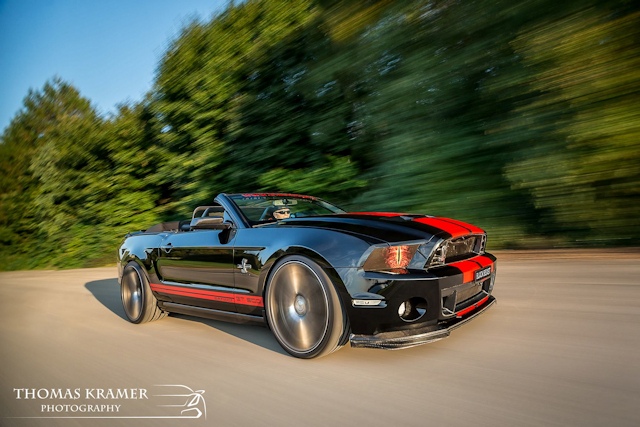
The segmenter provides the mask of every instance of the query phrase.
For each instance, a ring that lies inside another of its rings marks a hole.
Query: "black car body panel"
[[[286,255],[303,255],[312,259],[324,269],[336,288],[348,317],[354,346],[384,348],[401,348],[428,342],[447,335],[451,329],[482,312],[496,301],[491,295],[496,273],[496,257],[485,252],[486,233],[476,227],[458,221],[412,214],[378,213],[339,213],[285,219],[258,224],[252,223],[229,195],[222,193],[214,200],[224,211],[224,219],[229,228],[138,232],[127,236],[118,251],[119,277],[127,262],[136,262],[146,270],[155,296],[165,310],[215,317],[231,317],[236,314],[239,322],[247,319],[260,320],[264,318],[264,292],[272,266]],[[363,267],[374,251],[396,250],[399,258],[406,248],[416,251],[410,263],[399,268],[369,270]],[[434,264],[439,249],[453,247],[454,242],[473,239],[475,250]],[[399,313],[411,305],[418,318],[402,318]],[[298,197],[294,195],[279,193],[265,193],[271,196]],[[259,199],[263,193],[248,195]]]

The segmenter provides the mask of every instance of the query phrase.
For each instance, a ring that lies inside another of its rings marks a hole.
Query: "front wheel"
[[[160,319],[166,317],[167,313],[159,308],[157,300],[151,291],[146,274],[137,262],[129,262],[123,270],[123,275],[121,281],[121,297],[125,314],[128,320],[133,323],[144,323]]]
[[[267,321],[277,341],[290,354],[299,358],[312,358],[324,356],[338,349],[345,342],[344,338],[348,332],[348,322],[336,289],[326,274],[318,264],[305,256],[289,256],[275,264],[266,287],[265,296]]]

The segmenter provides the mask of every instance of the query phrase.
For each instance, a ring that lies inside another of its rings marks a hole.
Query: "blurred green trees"
[[[559,4],[545,0],[464,2],[410,1],[250,0],[228,9],[208,22],[192,21],[169,46],[159,65],[153,90],[137,104],[122,105],[115,114],[104,118],[71,86],[57,78],[25,97],[24,106],[0,137],[0,268],[77,267],[114,262],[116,245],[127,231],[143,229],[163,220],[186,218],[193,207],[210,201],[219,192],[274,190],[315,194],[354,209],[405,211],[455,217],[488,229],[490,246],[527,247],[637,244],[640,227],[640,13],[634,2],[569,1]]]

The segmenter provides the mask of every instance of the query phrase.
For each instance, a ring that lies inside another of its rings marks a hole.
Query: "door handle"
[[[168,254],[172,249],[172,244],[170,243],[165,244],[167,245],[161,245],[160,247],[164,252]]]

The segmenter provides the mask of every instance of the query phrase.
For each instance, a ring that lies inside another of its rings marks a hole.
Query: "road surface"
[[[115,268],[0,273],[0,426],[103,425],[327,426],[338,425],[388,426],[640,426],[640,256],[625,257],[519,256],[500,256],[495,293],[498,304],[472,322],[453,332],[449,338],[427,345],[399,351],[344,348],[328,357],[309,361],[295,359],[283,352],[267,328],[232,324],[177,315],[146,325],[132,325],[124,319]],[[182,408],[159,407],[160,385],[184,385],[203,392],[206,414],[197,419],[38,419],[17,417],[66,416],[164,416],[171,412],[183,417]],[[120,405],[118,412],[67,412],[41,407],[59,405]],[[147,399],[98,399],[96,389],[129,390],[146,390]],[[43,397],[53,389],[80,393],[80,399],[25,398],[24,389],[34,390]]]

